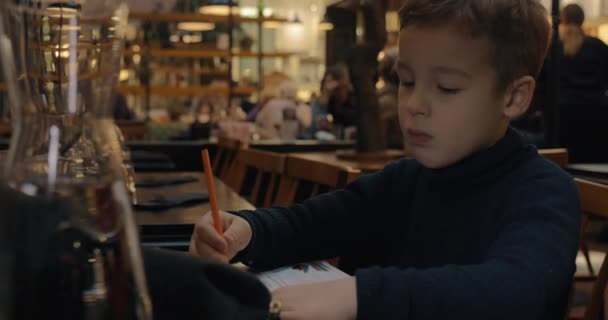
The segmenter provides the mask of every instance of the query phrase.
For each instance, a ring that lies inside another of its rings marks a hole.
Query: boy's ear
[[[516,79],[507,89],[505,98],[506,104],[503,110],[504,116],[510,119],[516,118],[524,114],[528,109],[533,97],[536,84],[536,82],[534,78],[530,76],[523,76],[523,77]]]

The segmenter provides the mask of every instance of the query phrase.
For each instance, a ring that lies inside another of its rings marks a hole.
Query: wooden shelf
[[[230,56],[230,52],[226,50],[208,49],[200,50],[202,49],[166,49],[150,48],[149,50],[141,49],[137,51],[133,51],[132,49],[127,49],[124,51],[124,55],[135,55],[133,54],[146,55],[155,58],[211,58],[218,57],[227,58]],[[263,53],[259,56],[263,58],[284,58],[289,57],[292,53],[284,52],[271,52],[267,53]],[[256,52],[233,52],[232,57],[246,57],[257,58],[259,54]]]
[[[149,71],[156,72],[160,72],[176,74],[185,73],[192,75],[211,76],[226,77],[229,75],[227,70],[221,70],[206,68],[199,68],[197,69],[192,67],[186,66],[179,66],[161,65],[159,66],[151,66]],[[127,68],[134,71],[136,68]]]
[[[205,68],[201,68],[197,69],[192,67],[186,66],[177,66],[163,65],[161,66],[151,66],[150,69],[151,72],[160,72],[174,74],[178,74],[185,73],[189,75],[211,76],[220,77],[228,77],[228,70],[221,70]],[[128,70],[136,72],[139,72],[143,69],[132,66],[127,67],[123,67],[122,70]]]
[[[116,89],[117,92],[123,95],[128,95],[141,96],[145,95],[145,87],[141,86],[132,86],[118,85]]]
[[[238,95],[250,95],[256,93],[258,90],[258,88],[254,86],[238,86],[233,88],[233,94]]]
[[[215,94],[219,93],[224,94],[228,94],[228,86],[199,86],[177,87],[153,86],[150,89],[150,95],[153,96],[176,97],[183,96],[194,96],[206,94]],[[142,96],[146,95],[146,88],[143,86],[119,86],[116,90],[123,95]],[[257,92],[258,88],[254,86],[237,86],[232,89],[232,93],[236,95],[249,95]]]
[[[28,46],[29,49],[32,49],[46,51],[69,51],[74,47],[67,45],[68,46],[58,48],[58,44],[52,44],[48,43],[46,44],[34,43],[30,43]],[[77,50],[97,49],[102,48],[111,48],[115,43],[112,41],[105,41],[107,42],[92,44],[94,43],[86,43],[80,42],[77,46]]]
[[[124,55],[132,55],[137,54],[158,58],[204,58],[225,57],[229,57],[229,52],[225,50],[203,50],[181,49],[160,49],[152,48],[148,50],[143,49],[136,52],[131,49],[124,50]]]
[[[262,52],[261,57],[266,58],[285,58],[289,57],[292,53],[284,52],[272,52],[270,53],[263,53]],[[235,57],[246,57],[257,58],[259,53],[255,52],[236,52],[232,54]]]
[[[150,96],[195,96],[209,94],[228,94],[229,90],[227,86],[196,86],[178,87],[156,86],[152,86],[150,89]],[[119,86],[117,89],[118,92],[124,95],[145,96],[146,91],[144,86]],[[233,94],[238,95],[249,95],[257,92],[257,87],[243,86],[238,86],[233,88]]]
[[[132,49],[126,49],[122,55],[129,56],[136,54],[145,55],[154,58],[191,58],[195,59],[220,57],[221,58],[229,58],[231,53],[227,50],[207,49],[151,49],[147,52],[144,50],[133,51]],[[261,54],[254,52],[233,52],[232,57],[251,58],[286,58],[293,54],[287,52],[265,52]]]
[[[138,13],[134,12],[129,15],[130,19],[147,21],[152,22],[202,22],[225,23],[229,23],[229,16],[210,15],[195,13]],[[252,18],[242,17],[239,15],[233,15],[233,23],[250,23],[275,22],[284,23],[289,21],[284,18]]]
[[[36,79],[40,80],[67,83],[69,80],[68,76],[61,78],[55,74],[44,74],[30,73],[29,76],[32,79]],[[78,75],[78,80],[88,80],[97,79],[102,77],[106,77],[110,75],[110,72],[97,72],[93,73],[83,73]]]
[[[171,48],[163,48],[160,43],[153,42],[145,44],[139,43],[139,50],[133,52],[132,47],[124,50],[123,56],[139,55],[148,59],[150,72],[155,73],[162,72],[170,74],[179,74],[211,76],[218,76],[231,81],[231,75],[228,70],[220,70],[202,67],[196,70],[185,63],[167,61],[171,59],[208,59],[219,58],[234,62],[230,58],[257,59],[281,59],[290,57],[294,53],[284,52],[253,52],[235,51],[235,48],[223,50],[216,47],[214,43],[185,44],[177,43],[173,44]],[[178,86],[165,86],[159,85],[151,86],[148,91],[146,87],[141,85],[127,86],[118,86],[117,91],[124,95],[135,96],[143,96],[147,94],[157,97],[161,96],[170,97],[187,97],[212,94],[228,95],[230,93],[234,96],[245,96],[257,93],[259,89],[257,85],[247,86],[236,86],[230,87],[226,84],[205,86],[198,85]],[[129,19],[155,23],[162,22],[170,23],[185,22],[204,22],[228,24],[232,22],[236,24],[243,23],[254,23],[261,24],[265,22],[272,22],[285,23],[289,20],[282,18],[248,18],[237,15],[227,16],[210,15],[195,13],[145,13],[131,12]],[[137,67],[130,67],[131,70],[142,71]]]
[[[42,22],[42,20],[38,19],[29,23],[34,26],[38,27],[43,26],[47,24],[50,26],[55,27],[62,25],[64,26],[69,25],[70,21],[70,16],[71,15],[67,14],[63,17],[48,17],[48,22]],[[78,26],[89,25],[98,25],[103,24],[112,25],[116,22],[110,18],[81,18],[81,16],[78,20]]]

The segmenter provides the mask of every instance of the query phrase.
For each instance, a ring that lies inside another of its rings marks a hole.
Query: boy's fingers
[[[217,251],[224,254],[227,252],[228,248],[228,244],[224,238],[218,234],[217,234],[218,233],[216,231],[208,232],[202,236],[204,240],[203,243],[211,247]]]
[[[189,253],[198,256],[204,257],[217,262],[225,263],[229,262],[226,256],[218,252],[211,247],[204,243],[197,243],[193,241],[190,246]]]
[[[232,221],[234,217],[232,214],[222,211],[220,211],[220,217],[224,226],[225,227],[231,224]]]
[[[202,225],[197,225],[195,230],[196,236],[196,241],[200,243],[205,243],[212,247],[221,253],[225,253],[228,249],[228,245],[225,239],[219,234],[215,230],[212,224],[203,223]]]
[[[230,234],[228,232],[224,234],[224,237],[227,243],[228,247],[228,249],[226,253],[229,259],[232,259],[237,254],[239,250],[236,246],[237,241],[234,235]]]
[[[234,227],[230,227],[224,232],[223,236],[228,246],[228,248],[230,248],[238,241],[239,237],[238,232],[236,231]]]

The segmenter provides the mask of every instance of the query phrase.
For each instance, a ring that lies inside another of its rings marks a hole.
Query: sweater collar
[[[516,165],[521,161],[522,157],[526,154],[525,150],[530,150],[526,146],[520,134],[510,127],[504,136],[496,143],[490,147],[480,151],[450,166],[438,169],[433,169],[425,168],[424,170],[427,176],[431,189],[436,189],[450,186],[459,187],[473,186],[490,184],[512,169]]]

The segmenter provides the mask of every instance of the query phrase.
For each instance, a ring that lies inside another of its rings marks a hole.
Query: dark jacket
[[[64,318],[81,318],[83,303],[79,279],[87,275],[87,265],[74,260],[84,254],[84,261],[90,258],[86,243],[87,239],[78,228],[65,228],[68,209],[62,202],[44,197],[28,197],[0,184],[0,278],[3,284],[0,291],[0,318],[25,320],[42,318],[49,315],[53,318],[63,315],[71,315]],[[211,319],[216,320],[267,319],[270,294],[261,282],[251,275],[227,265],[214,263],[190,256],[186,253],[156,249],[143,249],[143,256],[149,292],[153,307],[154,320],[173,319]],[[113,308],[123,307],[130,296],[121,296],[119,301],[113,300],[110,293],[110,302]],[[109,292],[113,291],[117,279],[106,275]],[[82,244],[82,250],[70,250],[75,240]],[[80,298],[74,301],[69,299],[75,295]],[[122,293],[120,288],[113,293]],[[116,253],[117,261],[120,255]]]
[[[608,133],[608,127],[604,124],[608,116],[608,100],[606,93],[608,86],[608,47],[599,39],[592,37],[586,36],[577,54],[573,56],[566,56],[560,45],[559,66],[559,90],[557,94],[560,111],[560,125],[559,129],[561,146],[568,148],[571,163],[585,163],[604,162],[608,161],[608,149],[602,146],[602,142],[594,143],[594,139],[606,137]]]
[[[606,91],[608,88],[608,46],[598,39],[594,37],[585,36],[582,44],[576,55],[572,56],[567,56],[563,51],[563,47],[559,46],[559,78],[560,90],[558,95],[560,104],[593,105],[606,105]]]

